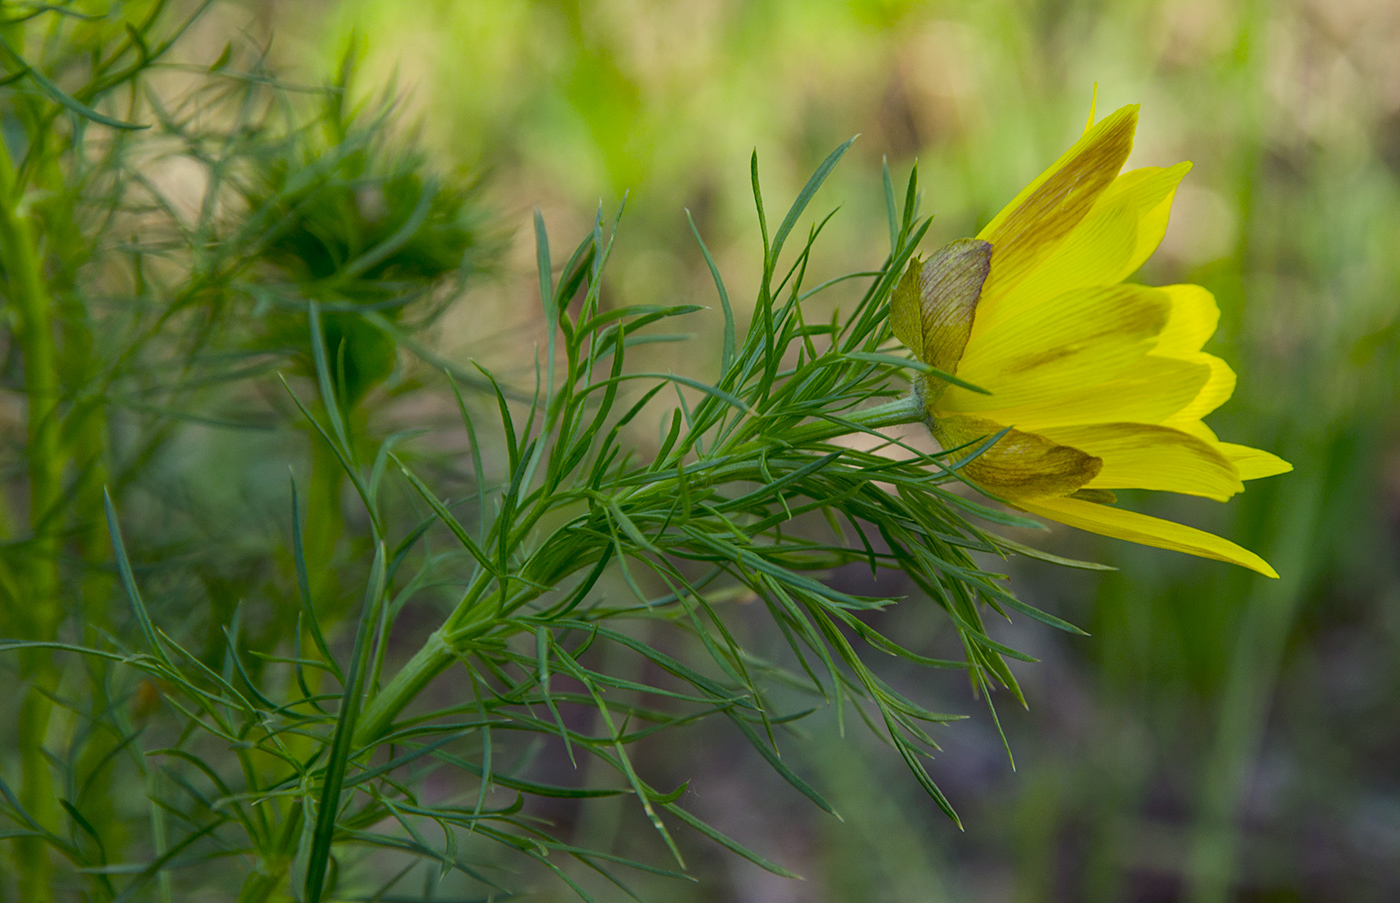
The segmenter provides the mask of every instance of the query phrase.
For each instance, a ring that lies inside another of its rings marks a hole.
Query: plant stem
[[[422,690],[434,678],[445,670],[457,656],[454,647],[440,629],[432,634],[425,643],[366,707],[357,723],[352,746],[358,748],[368,745],[383,735],[397,716]]]
[[[312,455],[309,487],[307,495],[308,514],[305,527],[304,550],[307,562],[314,565],[311,569],[311,597],[319,615],[337,620],[344,615],[344,605],[339,596],[334,559],[337,546],[344,532],[344,519],[341,506],[341,494],[345,481],[345,472],[338,458],[328,444],[313,437],[311,444]]]
[[[56,595],[58,530],[50,523],[61,499],[62,460],[58,418],[59,384],[52,328],[51,306],[29,220],[17,209],[21,201],[16,196],[16,173],[7,152],[0,154],[0,250],[8,278],[8,295],[19,316],[20,333],[17,337],[24,353],[25,386],[28,403],[28,438],[29,518],[33,535],[26,561],[29,593],[28,614],[36,634],[46,639],[60,618]]]
[[[62,614],[58,598],[58,510],[62,500],[63,459],[58,420],[59,383],[52,323],[52,306],[42,272],[41,260],[28,217],[21,213],[15,167],[6,148],[0,148],[0,258],[5,265],[9,300],[17,312],[20,327],[17,339],[23,353],[28,413],[28,444],[29,520],[32,535],[24,564],[25,613],[20,617],[26,638],[42,642],[54,639]],[[49,696],[59,683],[49,651],[32,648],[22,659],[22,671],[30,682],[29,695],[21,707],[19,737],[23,773],[20,802],[39,824],[52,830],[58,821],[55,789],[43,749],[53,705]],[[32,903],[47,903],[53,899],[48,852],[41,838],[29,837],[17,840],[21,898]]]
[[[490,623],[485,610],[490,606],[482,604],[493,581],[489,575],[481,574],[442,627],[431,635],[425,643],[368,704],[358,720],[353,745],[360,748],[372,743],[386,732],[400,712],[411,703],[428,683],[447,668],[458,655],[456,643],[463,637],[478,634]],[[869,429],[918,422],[924,417],[918,402],[910,395],[885,404],[860,410],[845,416],[844,421]],[[838,437],[853,432],[846,425],[829,422],[817,422],[800,427],[789,436],[792,444],[804,444]],[[525,590],[526,596],[513,596],[512,609],[540,592],[536,590]]]
[[[858,426],[871,429],[922,422],[924,418],[924,413],[913,393],[883,404],[859,410],[847,415],[843,419]],[[788,438],[789,443],[796,445],[823,441],[851,434],[851,430],[842,425],[826,421],[822,421],[797,428]]]

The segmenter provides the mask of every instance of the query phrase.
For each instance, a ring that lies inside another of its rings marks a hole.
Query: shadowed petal
[[[1162,426],[1136,423],[1106,423],[1044,430],[1043,435],[1055,442],[1072,446],[1103,459],[1104,465],[1099,474],[1088,484],[1089,488],[1114,489],[1139,488],[1203,496],[1223,501],[1244,490],[1239,475],[1230,460],[1209,442],[1181,431]]]
[[[987,396],[955,389],[943,401],[942,408],[963,410],[1023,429],[1036,431],[1064,426],[1110,422],[1167,423],[1173,427],[1194,433],[1170,418],[1197,399],[1211,376],[1211,369],[1204,363],[1147,355],[1118,375],[1102,382],[1090,381],[1062,386],[1058,393],[1041,393],[1025,404],[1007,404],[1017,393]]]
[[[1146,286],[1119,285],[1077,289],[969,340],[957,375],[994,393],[977,403],[963,397],[974,393],[949,393],[949,404],[960,410],[986,410],[988,405],[1011,406],[1031,403],[1062,394],[1068,389],[1109,381],[1151,352],[1170,315],[1170,300],[1166,295]]]

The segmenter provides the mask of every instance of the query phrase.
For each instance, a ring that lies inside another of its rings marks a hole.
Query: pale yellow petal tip
[[[1294,468],[1291,463],[1269,452],[1248,446],[1223,442],[1217,444],[1223,454],[1230,459],[1243,480],[1252,480],[1291,472]]]

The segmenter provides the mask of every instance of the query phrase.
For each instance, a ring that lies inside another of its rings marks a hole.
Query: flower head
[[[975,239],[956,241],[927,260],[914,260],[891,299],[891,322],[895,333],[925,364],[989,392],[981,394],[928,373],[916,385],[930,428],[942,446],[965,459],[999,433],[1001,437],[960,469],[967,479],[1024,511],[1097,533],[1235,563],[1277,577],[1265,560],[1230,541],[1183,525],[1114,507],[1116,489],[1141,488],[1203,496],[1223,501],[1243,489],[1242,481],[1290,471],[1291,465],[1266,451],[1220,441],[1201,420],[1234,392],[1235,374],[1222,360],[1200,350],[1215,329],[1220,314],[1211,294],[1195,284],[1154,287],[1122,282],[1151,255],[1164,234],[1175,189],[1191,164],[1120,172],[1131,150],[1138,108],[1129,105],[1090,125],[1077,143],[1002,210]]]

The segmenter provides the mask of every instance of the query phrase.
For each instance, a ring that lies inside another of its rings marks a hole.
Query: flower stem
[[[833,420],[823,420],[802,425],[783,436],[785,444],[796,446],[825,441],[847,435],[862,429],[872,429],[921,422],[925,419],[925,414],[916,396],[911,393],[886,403],[842,414],[840,422]],[[746,435],[734,452],[742,450],[754,441]],[[851,424],[859,429],[853,431]]]
[[[867,429],[871,429],[922,422],[926,416],[915,395],[911,393],[884,404],[855,411],[843,417],[845,421]],[[791,440],[794,444],[819,441],[851,434],[851,430],[844,425],[825,421],[798,428],[792,435]]]

